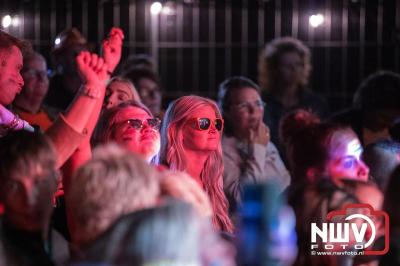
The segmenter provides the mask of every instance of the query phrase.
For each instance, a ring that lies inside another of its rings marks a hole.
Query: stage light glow
[[[310,26],[314,28],[318,27],[323,24],[324,20],[324,16],[321,14],[314,14],[309,17],[309,22]]]
[[[167,6],[166,6],[162,9],[162,13],[166,15],[168,15],[172,14],[173,11],[172,11],[171,7]]]
[[[156,15],[160,13],[162,9],[162,4],[159,2],[155,2],[151,4],[150,10],[151,14]]]
[[[60,44],[61,40],[60,38],[56,38],[55,40],[55,44],[58,45]]]
[[[12,26],[16,27],[20,25],[20,20],[18,16],[14,16],[12,19],[12,23],[11,21]]]
[[[12,19],[10,15],[5,15],[2,19],[2,25],[4,28],[8,28],[11,24],[12,23]]]

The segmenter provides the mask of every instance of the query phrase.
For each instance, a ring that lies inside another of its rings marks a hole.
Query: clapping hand
[[[110,32],[108,38],[103,41],[103,54],[104,60],[106,63],[108,67],[107,72],[112,73],[115,69],[119,62],[121,58],[122,50],[122,41],[124,37],[123,31],[119,28],[113,27]]]

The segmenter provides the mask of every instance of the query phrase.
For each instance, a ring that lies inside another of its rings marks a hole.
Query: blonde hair
[[[85,244],[94,239],[102,233],[121,216],[139,210],[155,206],[158,197],[160,192],[158,172],[142,159],[138,156],[114,144],[109,145],[97,148],[94,152],[93,158],[75,173],[70,189],[66,195],[66,203],[69,207],[71,216],[75,225],[72,231],[73,240],[79,245]]]
[[[161,130],[161,147],[158,159],[159,163],[167,165],[174,171],[185,171],[190,163],[195,163],[187,160],[184,156],[184,147],[182,142],[183,126],[191,116],[191,114],[200,108],[208,106],[213,108],[217,117],[220,118],[222,117],[215,102],[209,99],[194,95],[190,96],[184,96],[171,103],[165,114]],[[212,220],[215,227],[221,230],[233,232],[233,225],[228,215],[228,202],[223,191],[223,172],[224,170],[221,143],[219,143],[217,150],[211,152],[205,163],[202,171],[200,177],[206,191],[210,199],[214,214]]]
[[[280,38],[277,38],[266,44],[259,57],[258,64],[258,75],[259,83],[262,89],[271,92],[274,88],[277,77],[276,69],[278,68],[280,59],[282,55],[290,52],[294,52],[298,54],[302,62],[303,68],[303,74],[299,86],[304,87],[307,85],[311,71],[311,54],[309,48],[304,45],[300,40],[290,37],[284,37]]]
[[[130,100],[121,103],[118,105],[113,107],[108,110],[104,110],[100,117],[93,134],[91,142],[94,146],[100,144],[108,143],[114,141],[114,127],[117,121],[118,114],[125,109],[130,107],[134,107],[139,108],[145,111],[151,118],[153,115],[149,109],[145,105],[140,102],[134,100]]]
[[[112,83],[117,82],[125,84],[131,91],[132,93],[132,99],[129,99],[139,102],[141,102],[141,99],[138,92],[135,87],[133,83],[128,79],[124,78],[120,76],[116,76],[109,80],[109,81],[107,85],[107,90],[111,85]]]

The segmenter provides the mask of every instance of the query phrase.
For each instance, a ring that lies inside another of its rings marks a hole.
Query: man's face
[[[11,49],[7,49],[0,51],[0,104],[5,105],[9,105],[13,101],[15,97],[21,90],[24,83],[23,79],[20,73],[23,65],[23,59],[21,51],[16,46],[12,46]]]
[[[49,82],[47,75],[47,66],[45,61],[40,57],[36,57],[25,64],[22,74],[24,81],[25,85],[19,97],[25,98],[28,102],[40,105],[46,95],[48,90]]]
[[[32,174],[13,175],[7,180],[2,189],[2,194],[5,211],[5,218],[18,229],[34,232],[40,231],[47,227],[51,216],[52,208],[52,198],[57,186],[55,172],[38,166],[30,171]]]
[[[158,116],[160,112],[161,108],[161,92],[159,87],[157,83],[150,79],[146,78],[143,78],[138,81],[138,86],[137,88],[140,95],[142,101],[150,110],[154,116]]]

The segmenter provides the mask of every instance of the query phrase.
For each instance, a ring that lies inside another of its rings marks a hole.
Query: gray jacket
[[[271,141],[267,145],[255,144],[248,145],[233,137],[222,136],[222,142],[224,165],[224,190],[229,202],[231,212],[235,211],[237,205],[241,200],[241,196],[244,184],[255,184],[269,181],[273,181],[278,184],[281,193],[290,183],[290,175],[283,162],[275,145]]]

